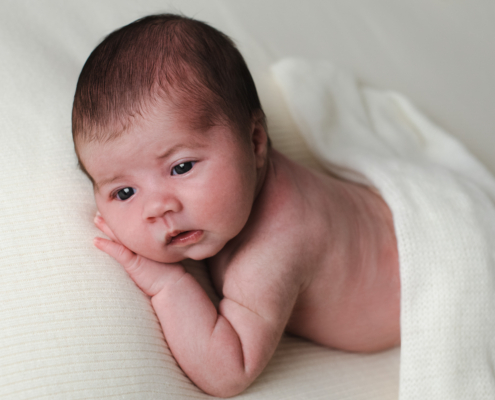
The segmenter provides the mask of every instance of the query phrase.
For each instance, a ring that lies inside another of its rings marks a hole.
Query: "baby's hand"
[[[143,292],[152,297],[159,293],[165,287],[178,281],[185,273],[183,266],[177,263],[171,264],[167,264],[161,263],[148,259],[133,252],[123,245],[117,240],[100,215],[97,215],[94,221],[96,226],[106,235],[113,240],[109,240],[99,237],[94,238],[94,245],[99,249],[111,256],[121,264],[136,284]]]

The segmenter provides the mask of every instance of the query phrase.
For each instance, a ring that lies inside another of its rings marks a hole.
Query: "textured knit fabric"
[[[495,377],[493,369],[495,358],[495,179],[460,143],[429,121],[403,97],[395,93],[360,88],[352,76],[335,68],[329,63],[298,60],[284,60],[273,67],[274,74],[297,124],[312,150],[326,167],[348,179],[371,185],[378,189],[392,211],[399,249],[401,284],[401,349],[400,400],[432,400],[491,399],[495,398]]]

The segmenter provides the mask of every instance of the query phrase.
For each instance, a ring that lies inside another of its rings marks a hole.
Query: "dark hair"
[[[74,141],[108,140],[120,134],[132,123],[132,119],[141,115],[148,102],[164,98],[172,108],[195,128],[204,128],[221,124],[229,125],[242,134],[250,125],[256,115],[266,128],[265,118],[252,77],[242,56],[230,38],[207,24],[187,17],[173,14],[162,14],[144,17],[111,33],[96,47],[87,60],[79,77],[73,103],[72,120],[72,129]]]

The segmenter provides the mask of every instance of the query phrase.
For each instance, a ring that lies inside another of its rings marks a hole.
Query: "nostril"
[[[143,218],[149,220],[162,217],[166,214],[170,212],[178,212],[182,209],[182,205],[176,198],[172,197],[165,198],[161,197],[160,198],[148,201],[143,211]]]
[[[165,212],[165,208],[163,206],[160,202],[154,201],[155,202],[150,202],[146,205],[143,213],[143,217],[148,220],[152,220],[162,216]]]

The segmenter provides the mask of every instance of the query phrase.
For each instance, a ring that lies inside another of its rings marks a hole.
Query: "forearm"
[[[230,321],[222,313],[224,308],[228,314],[238,315],[243,324],[240,328],[259,325],[259,321],[253,324],[251,320],[259,317],[244,309],[240,305],[230,304],[228,300],[222,301],[219,314],[202,288],[190,274],[184,274],[182,278],[170,286],[164,288],[152,298],[152,303],[162,326],[168,344],[174,356],[185,373],[202,389],[210,394],[222,397],[228,397],[239,393],[247,387],[262,370],[273,351],[263,352],[263,356],[252,356],[259,353],[256,332],[243,331],[242,340]]]

